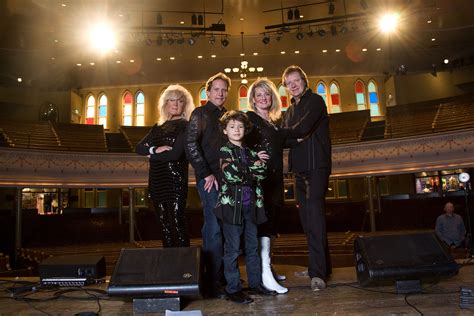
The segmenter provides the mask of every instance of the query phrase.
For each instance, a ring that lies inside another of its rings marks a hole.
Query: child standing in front
[[[242,291],[238,261],[241,236],[244,236],[246,266],[250,293],[264,295],[276,295],[276,291],[270,291],[263,287],[261,280],[261,265],[258,250],[257,225],[267,221],[263,207],[263,192],[259,182],[264,178],[266,168],[265,160],[270,157],[263,151],[257,153],[244,146],[243,141],[244,135],[250,131],[250,123],[246,115],[239,111],[228,111],[220,120],[221,128],[228,141],[220,150],[220,166],[222,174],[222,180],[217,204],[215,210],[217,217],[222,221],[224,240],[224,273],[227,283],[226,290],[227,298],[233,302],[245,304],[250,303],[254,300]]]

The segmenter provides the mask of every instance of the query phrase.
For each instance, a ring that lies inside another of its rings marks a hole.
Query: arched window
[[[248,100],[247,98],[248,90],[247,86],[243,85],[242,84],[239,88],[239,109],[242,111],[247,111],[248,109]]]
[[[363,81],[359,80],[357,80],[354,85],[356,100],[357,106],[357,110],[364,110],[368,107],[366,107],[365,88]]]
[[[336,82],[332,82],[330,85],[330,98],[331,104],[330,109],[330,113],[337,113],[341,112],[341,107],[340,92],[339,87]]]
[[[136,95],[136,109],[135,113],[136,117],[136,126],[144,126],[145,106],[145,100],[144,95],[140,90]]]
[[[207,102],[207,95],[205,87],[203,87],[200,89],[199,96],[199,101],[200,105],[205,105]]]
[[[106,129],[107,127],[107,98],[105,94],[102,94],[99,98],[99,106],[98,113],[99,111],[98,119],[98,123],[99,125],[103,125],[103,128]]]
[[[86,119],[85,123],[88,124],[95,124],[95,99],[91,94],[87,99]]]
[[[122,105],[122,125],[128,126],[132,126],[133,125],[132,118],[133,118],[132,113],[133,115],[132,95],[130,92],[126,92],[123,96]]]
[[[372,80],[370,80],[368,86],[368,96],[370,106],[371,116],[380,116],[379,101],[376,83]]]
[[[287,92],[286,89],[283,84],[280,84],[278,87],[278,91],[281,99],[282,105],[281,111],[286,111],[289,105]]]
[[[327,87],[325,83],[323,81],[319,81],[316,87],[316,93],[322,97],[327,107],[329,106],[328,101]]]

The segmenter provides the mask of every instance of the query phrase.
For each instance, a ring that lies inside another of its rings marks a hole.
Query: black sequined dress
[[[150,166],[149,171],[149,194],[162,225],[163,231],[162,241],[164,247],[170,247],[189,246],[189,237],[187,231],[185,215],[185,211],[188,188],[188,162],[185,156],[184,147],[184,137],[187,121],[183,119],[167,121],[161,125],[154,125],[150,131],[136,146],[136,152],[141,155],[149,155]],[[156,154],[155,152],[158,147],[166,145],[172,147],[172,150]]]

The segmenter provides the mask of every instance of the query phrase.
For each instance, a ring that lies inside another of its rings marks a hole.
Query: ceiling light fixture
[[[263,72],[263,67],[259,66],[260,67],[249,67],[249,65],[248,61],[244,60],[242,56],[245,56],[244,47],[244,32],[241,32],[241,52],[240,54],[241,58],[241,62],[240,67],[234,67],[232,68],[228,67],[223,70],[228,73],[232,72],[234,73],[239,73],[239,76],[242,84],[247,84],[248,82],[247,76],[247,72],[255,72],[255,70],[258,72]],[[253,54],[256,55],[256,53]]]

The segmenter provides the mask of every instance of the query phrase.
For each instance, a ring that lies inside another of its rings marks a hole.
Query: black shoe
[[[278,294],[276,291],[266,289],[263,285],[259,285],[259,286],[253,288],[249,288],[249,293],[252,294],[267,296],[274,296]]]
[[[223,287],[219,285],[217,285],[211,289],[210,293],[210,297],[213,298],[218,298],[222,299],[226,297],[226,293]]]
[[[251,298],[243,292],[242,291],[238,291],[240,292],[230,293],[232,294],[226,293],[227,299],[231,300],[233,302],[240,304],[248,304],[253,302],[253,299]]]

